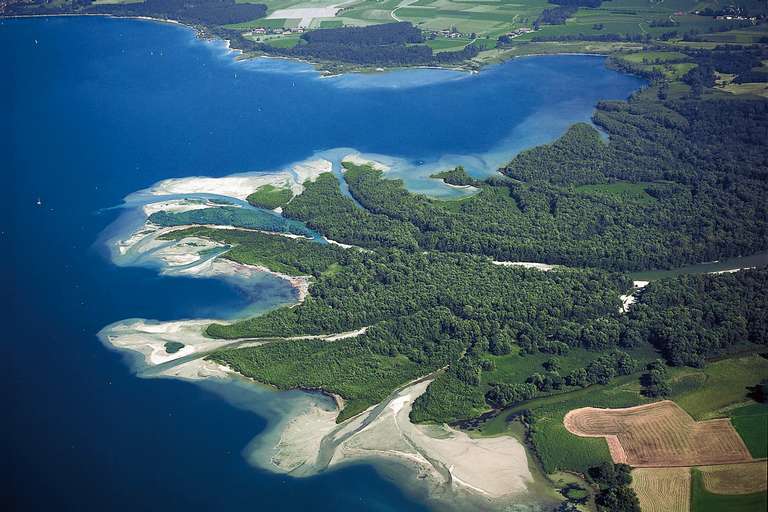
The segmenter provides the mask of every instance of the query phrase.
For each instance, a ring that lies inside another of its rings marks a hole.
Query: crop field
[[[699,467],[705,489],[709,492],[716,494],[751,494],[768,490],[768,461],[756,461],[747,463]]]
[[[718,494],[710,492],[706,489],[702,472],[700,469],[694,468],[692,472],[691,509],[694,512],[746,512],[765,511],[768,507],[768,492],[764,491],[750,494]]]
[[[763,458],[768,457],[768,404],[752,403],[730,411],[731,420],[734,427],[740,435],[754,458]]]
[[[631,486],[637,494],[642,512],[689,512],[690,506],[691,471],[687,466],[678,468],[637,468],[632,471],[633,480]]]
[[[458,31],[468,34],[474,32],[480,35],[490,35],[494,38],[517,27],[530,26],[545,8],[553,7],[545,0],[526,0],[522,1],[496,0],[388,0],[383,1],[366,0],[351,5],[338,15],[354,24],[383,23],[397,20],[408,21],[425,30],[440,30],[455,27]]]
[[[570,411],[563,419],[566,430],[576,435],[586,437],[603,437],[607,440],[613,461],[640,467],[655,467],[704,465],[744,461],[750,461],[751,457],[744,443],[727,418],[697,422],[672,401],[662,401],[656,403],[623,409],[601,409],[587,407]]]

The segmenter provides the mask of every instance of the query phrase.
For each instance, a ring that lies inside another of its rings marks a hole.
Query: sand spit
[[[117,349],[128,350],[141,354],[144,358],[144,364],[148,367],[162,364],[197,353],[207,352],[231,343],[231,340],[218,340],[206,337],[203,333],[206,326],[213,321],[205,319],[164,322],[157,322],[141,319],[132,319],[111,324],[100,331],[99,336],[105,343]],[[185,346],[178,351],[171,354],[166,351],[165,344],[171,342],[178,342]]]
[[[183,380],[196,381],[207,379],[218,379],[222,380],[232,378],[237,375],[228,367],[200,357],[171,367],[156,374],[161,377],[166,377],[175,378]]]
[[[160,196],[194,194],[209,194],[235,198],[240,200],[244,200],[261,186],[269,184],[277,186],[289,186],[295,196],[303,192],[303,183],[308,180],[314,181],[320,174],[333,171],[331,161],[319,158],[294,164],[288,169],[271,173],[245,173],[216,178],[199,176],[195,177],[175,178],[163,180],[146,189],[137,192],[125,198],[127,202],[149,196]]]
[[[355,153],[344,156],[342,159],[342,163],[348,162],[354,165],[361,166],[368,165],[375,169],[383,172],[387,172],[390,168],[390,167],[378,161],[367,158],[363,155],[358,153]]]
[[[297,476],[311,475],[329,468],[362,460],[385,459],[398,462],[411,468],[431,487],[445,487],[495,500],[524,493],[532,479],[523,445],[512,437],[474,438],[447,426],[424,426],[411,423],[409,416],[414,400],[424,393],[431,380],[424,380],[409,385],[393,395],[386,401],[339,425],[335,424],[336,412],[315,408],[291,420],[283,431],[279,441],[271,453],[261,454],[260,463]]]

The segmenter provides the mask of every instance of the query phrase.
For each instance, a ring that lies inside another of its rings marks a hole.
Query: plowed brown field
[[[671,400],[624,409],[581,408],[570,411],[564,418],[565,427],[573,434],[585,437],[606,437],[614,462],[622,462],[637,467],[658,467],[712,465],[753,460],[744,443],[727,418],[697,422]]]

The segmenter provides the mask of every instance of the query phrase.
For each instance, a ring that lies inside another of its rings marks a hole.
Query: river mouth
[[[326,397],[298,392],[277,392],[239,380],[212,380],[190,385],[169,379],[136,379],[143,369],[125,364],[95,340],[93,334],[121,319],[230,319],[265,311],[296,300],[294,288],[283,279],[263,273],[211,279],[159,273],[166,268],[151,259],[105,260],[89,248],[100,235],[105,244],[144,223],[136,203],[110,228],[116,212],[103,208],[118,205],[125,196],[165,179],[192,176],[224,176],[250,170],[274,171],[321,156],[334,163],[345,153],[357,152],[382,161],[412,190],[443,198],[456,198],[466,194],[428,177],[433,171],[460,164],[479,177],[491,172],[519,150],[554,139],[573,122],[588,121],[598,99],[626,97],[643,82],[605,69],[600,57],[542,57],[514,61],[471,76],[436,70],[417,70],[401,75],[324,79],[303,65],[281,61],[236,62],[220,43],[201,42],[186,28],[132,20],[50,19],[3,21],[3,62],[10,62],[17,80],[2,85],[13,106],[7,120],[14,126],[11,168],[17,177],[12,235],[18,280],[27,283],[20,293],[18,323],[13,325],[13,357],[30,388],[18,390],[19,402],[37,403],[45,395],[45,420],[29,428],[41,442],[22,457],[26,460],[60,457],[44,470],[21,467],[22,475],[44,473],[42,485],[57,492],[63,504],[82,509],[82,496],[95,496],[93,486],[117,497],[134,488],[137,496],[125,498],[125,509],[150,502],[173,507],[164,493],[209,505],[238,505],[257,496],[279,509],[309,503],[311,495],[330,495],[340,509],[354,510],[358,502],[339,501],[344,493],[398,510],[423,510],[422,501],[405,498],[396,488],[371,477],[370,469],[351,469],[298,482],[245,466],[242,451],[255,436],[264,441],[285,421],[313,407],[329,407]],[[224,476],[184,467],[194,449]],[[54,417],[67,417],[61,437],[49,439],[42,426]],[[89,477],[67,465],[75,445],[79,463],[100,473]],[[57,126],[45,135],[46,151],[40,151],[40,126]],[[149,459],[158,474],[150,483],[143,476]],[[222,395],[236,410],[217,403]],[[120,474],[122,479],[109,479],[100,475]]]

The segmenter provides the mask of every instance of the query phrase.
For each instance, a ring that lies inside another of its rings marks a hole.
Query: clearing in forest
[[[564,417],[564,425],[569,432],[582,437],[604,437],[608,443],[612,459],[617,463],[624,463],[637,467],[660,467],[710,465],[752,461],[752,457],[744,443],[727,418],[697,422],[687,413],[673,402],[668,400],[624,409],[601,409],[589,407],[572,410]]]
[[[675,468],[639,468],[632,471],[633,480],[631,485],[638,497],[642,512],[690,512],[690,492],[691,478],[690,467],[677,467]]]

